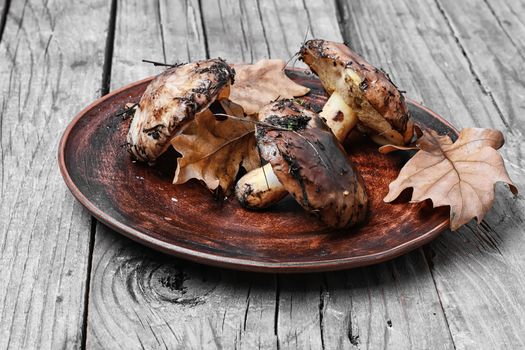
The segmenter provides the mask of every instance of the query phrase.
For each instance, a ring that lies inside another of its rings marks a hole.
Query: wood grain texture
[[[135,1],[117,1],[116,30],[112,68],[111,85],[112,90],[151,75],[158,74],[164,68],[141,62],[144,59],[168,63],[187,62],[205,58],[206,54],[198,1],[175,1],[158,0],[145,2]]]
[[[419,250],[395,260],[388,264],[375,266],[326,275],[325,284],[321,294],[324,299],[323,327],[324,343],[329,345],[325,349],[353,348],[358,349],[362,348],[379,349],[388,348],[397,349],[401,343],[401,348],[428,349],[452,349],[453,345],[441,308],[437,294],[429,281],[429,268],[424,262],[423,252]]]
[[[493,20],[500,29],[500,36],[502,33],[504,37],[514,45],[523,60],[523,51],[525,48],[525,20],[523,16],[523,12],[525,9],[523,2],[515,0],[507,0],[499,2],[494,0],[485,0],[484,2],[493,17]]]
[[[159,1],[147,1],[139,2],[117,1],[117,5],[114,44],[112,62],[111,83],[110,88],[113,90],[121,86],[160,72],[162,68],[156,67],[152,64],[141,62],[144,59],[160,62],[166,61],[160,18],[160,5]],[[152,33],[146,37],[142,33]],[[141,20],[141,18],[147,18],[151,20]],[[127,32],[127,36],[122,34]]]
[[[259,344],[265,347],[276,345],[273,327],[275,278],[270,275],[260,275],[256,278],[249,274],[206,267],[164,256],[122,238],[100,225],[97,237],[102,237],[96,244],[90,306],[90,326],[88,348],[178,348],[182,349],[227,348],[243,345],[249,349]]]
[[[481,227],[472,227],[472,236],[456,238],[450,245],[438,246],[435,250],[436,254],[444,249],[452,251],[442,260],[447,269],[439,270],[441,280],[436,286],[447,296],[444,300],[453,312],[457,312],[457,302],[467,295],[474,296],[477,302],[466,304],[466,313],[477,315],[468,322],[454,318],[450,324],[451,330],[461,335],[482,333],[486,334],[496,333],[486,340],[489,348],[499,346],[514,348],[525,347],[525,335],[522,331],[524,325],[525,297],[523,293],[525,266],[522,255],[525,248],[524,226],[525,212],[525,201],[523,197],[511,198],[501,186],[494,207]],[[471,70],[483,92],[488,95],[498,112],[497,117],[503,121],[507,143],[505,151],[506,162],[513,178],[520,189],[525,188],[523,177],[525,173],[523,135],[525,85],[522,79],[525,59],[523,40],[525,33],[523,26],[516,18],[516,13],[523,12],[523,3],[509,1],[499,4],[487,1],[482,5],[469,1],[460,4],[444,1],[437,3],[468,62]],[[450,280],[448,269],[470,263],[463,249],[457,249],[465,239],[479,250],[484,258],[481,264],[486,277],[472,280],[472,286],[462,286],[460,278]],[[458,18],[457,14],[469,8],[468,16]],[[481,340],[477,337],[466,339],[475,345]],[[492,256],[494,260],[486,260],[487,255]],[[449,289],[456,290],[453,294],[448,294]]]
[[[81,345],[90,239],[90,217],[73,198],[65,186],[56,166],[56,151],[59,138],[69,119],[87,103],[98,96],[101,81],[104,46],[109,9],[105,1],[93,1],[88,4],[79,4],[66,1],[45,2],[31,1],[12,1],[0,47],[0,322],[0,348],[32,349],[80,348]]]
[[[436,4],[441,11],[450,29],[457,41],[470,65],[471,72],[477,79],[482,89],[492,100],[494,104],[498,109],[499,116],[510,131],[523,135],[525,129],[518,120],[525,110],[523,99],[525,95],[525,84],[521,77],[525,72],[524,62],[525,58],[524,46],[513,37],[519,38],[525,34],[522,29],[516,27],[513,33],[503,27],[504,13],[498,17],[495,11],[499,6],[492,5],[487,2],[482,3],[470,0],[459,3],[436,0]]]
[[[283,276],[250,274],[206,267],[165,257],[129,241],[99,224],[97,228],[89,310],[88,347],[125,348],[155,347],[208,348],[315,348],[365,347],[369,344],[405,347],[421,342],[422,335],[427,335],[424,344],[431,348],[451,348],[452,345],[431,276],[421,251],[373,268],[348,273],[302,276]],[[197,33],[205,33],[207,40],[200,46],[192,39],[188,55],[181,51],[166,52],[166,56],[181,60],[200,58],[199,54],[207,50],[208,57],[221,56],[232,61],[255,61],[268,56],[287,59],[299,48],[309,25],[316,36],[334,40],[341,40],[334,3],[319,4],[312,1],[287,3],[269,2],[208,2],[203,2],[202,13],[194,17],[199,20],[202,14],[204,31],[197,26]],[[122,18],[132,24],[139,20],[150,23],[145,31],[130,33],[117,31],[115,55],[120,51],[119,46],[134,40],[162,41],[154,24],[158,16],[150,12],[140,16],[129,14]],[[162,22],[164,42],[184,35],[184,29],[168,29],[167,23],[179,23],[182,28],[188,27],[176,12],[164,11],[161,5],[160,18],[170,19]],[[141,77],[140,72],[124,67],[114,60],[113,73],[124,78],[112,78],[112,86],[116,87]],[[131,56],[143,56],[142,48],[136,45]],[[167,291],[162,282],[175,288],[175,292]],[[162,53],[158,47],[153,53],[158,56]],[[199,7],[193,7],[192,12],[198,12]],[[132,268],[137,265],[150,267]],[[427,321],[420,325],[421,318]]]
[[[493,96],[497,93],[510,95],[509,101],[517,101],[521,87],[514,89],[502,88],[501,81],[509,82],[518,77],[508,78],[499,77],[497,81],[480,81],[480,69],[458,39],[456,24],[449,23],[454,16],[464,29],[463,37],[475,40],[482,26],[492,27],[495,19],[484,16],[483,4],[470,4],[461,9],[455,8],[452,16],[442,3],[429,1],[415,4],[402,1],[396,2],[364,1],[341,4],[345,39],[373,61],[383,63],[400,87],[407,90],[407,95],[418,98],[460,127],[471,126],[493,127],[504,131],[507,143],[503,151],[510,174],[519,187],[523,188],[523,168],[521,164],[523,151],[521,131],[516,128],[508,129],[507,109],[502,118],[500,112],[504,110]],[[525,302],[522,292],[524,281],[522,252],[525,248],[525,239],[523,234],[524,206],[523,196],[514,197],[502,186],[498,186],[495,206],[480,227],[472,223],[454,233],[446,233],[426,250],[433,275],[456,348],[523,348],[524,335],[522,331]],[[476,54],[476,60],[486,60],[483,72],[488,75],[505,74],[498,65],[487,65],[499,59],[496,47],[501,44],[487,38],[476,50],[486,50]],[[383,24],[372,31],[364,29],[367,24],[379,21]],[[516,114],[515,123],[522,123],[524,118]],[[523,61],[515,55],[517,62]],[[443,28],[449,28],[448,34]]]

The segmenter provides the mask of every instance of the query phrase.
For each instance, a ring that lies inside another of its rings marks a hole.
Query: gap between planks
[[[108,32],[106,38],[106,42],[104,54],[104,60],[102,72],[101,89],[101,97],[109,93],[111,81],[111,76],[112,60],[114,44],[116,19],[117,4],[117,0],[111,0],[111,4],[108,25]],[[86,349],[87,339],[87,331],[89,311],[89,301],[91,282],[91,278],[93,259],[93,255],[98,221],[95,217],[91,216],[89,245],[88,256],[88,262],[86,272],[86,286],[84,298],[82,326],[81,333],[81,349]]]

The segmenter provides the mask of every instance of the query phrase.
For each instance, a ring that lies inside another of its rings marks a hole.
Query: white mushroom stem
[[[240,201],[243,206],[253,209],[263,209],[279,201],[286,196],[288,192],[279,181],[270,164],[269,163],[264,166],[254,169],[243,176],[237,183],[235,191],[237,199]]]
[[[344,100],[340,94],[334,91],[319,114],[325,121],[339,141],[339,142],[343,142],[348,134],[358,122],[357,115],[354,110],[344,102]]]
[[[279,181],[270,164],[264,166],[253,170],[244,175],[237,183],[235,191],[237,198],[243,206],[252,209],[262,209],[273,205],[278,202],[289,193]],[[357,123],[357,115],[344,101],[342,97],[335,91],[327,101],[323,109],[319,114],[325,121],[339,141],[343,142],[347,135]]]

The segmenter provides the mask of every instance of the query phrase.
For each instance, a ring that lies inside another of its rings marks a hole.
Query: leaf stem
[[[255,132],[253,131],[255,130],[251,130],[249,131],[229,140],[218,147],[211,152],[200,158],[195,161],[195,163],[196,163],[209,157],[216,153],[225,147]]]
[[[247,122],[255,124],[255,125],[267,127],[271,129],[283,131],[291,132],[295,134],[306,142],[310,146],[311,146],[325,168],[328,169],[328,166],[315,146],[305,137],[296,131],[295,130],[282,127],[274,125],[269,123],[242,118],[222,113],[214,113],[215,116],[221,116],[236,120],[243,122]]]

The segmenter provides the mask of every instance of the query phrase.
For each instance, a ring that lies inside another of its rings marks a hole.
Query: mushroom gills
[[[343,79],[336,81],[337,86],[332,96],[335,93],[339,94],[339,91],[346,91],[345,95],[340,95],[343,102],[347,104],[352,111],[358,116],[361,123],[365,128],[373,141],[381,145],[388,144],[404,145],[403,137],[400,132],[392,128],[390,124],[370,103],[365,97],[362,91],[363,81],[355,71],[347,67],[343,72]],[[344,86],[341,82],[345,82]]]
[[[349,107],[357,114],[359,130],[368,134],[378,136],[372,138],[375,142],[402,145],[407,143],[411,140],[413,133],[413,123],[405,100],[402,94],[383,71],[373,66],[342,43],[338,43],[317,39],[312,39],[304,43],[300,51],[300,57],[319,78],[328,94],[338,93]]]
[[[362,91],[363,81],[353,69],[347,68],[339,71],[337,68],[326,71],[320,70],[320,77],[322,81],[328,82],[326,89],[333,91],[327,103],[328,103],[333,95],[336,95],[335,100],[339,106],[346,105],[350,111],[354,114],[360,123],[359,129],[369,135],[374,142],[381,144],[396,144],[400,145],[404,144],[403,136],[391,126],[389,122],[375,109],[365,97]]]

